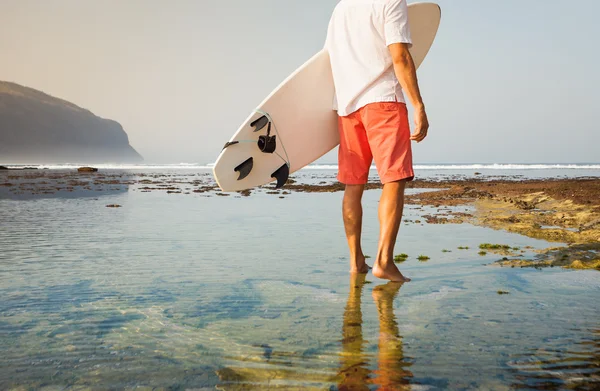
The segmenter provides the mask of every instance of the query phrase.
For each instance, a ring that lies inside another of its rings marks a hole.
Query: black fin
[[[250,173],[253,167],[253,159],[251,156],[250,158],[246,160],[235,168],[234,171],[239,173],[238,181],[239,180],[241,180],[247,177]]]
[[[277,179],[277,183],[276,188],[278,189],[283,187],[287,181],[289,176],[289,166],[286,164],[284,164],[271,175],[272,178],[276,178]]]
[[[233,142],[228,142],[224,145],[223,149],[224,149],[232,145],[238,144],[240,142],[238,141],[231,141]]]
[[[253,127],[257,127],[252,131],[256,132],[262,129],[268,124],[270,125],[269,119],[264,115],[259,118],[251,123],[250,126]]]

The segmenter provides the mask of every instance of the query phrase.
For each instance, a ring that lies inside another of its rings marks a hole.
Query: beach
[[[351,279],[341,217],[341,188],[332,169],[301,170],[281,191],[271,185],[239,193],[221,193],[207,168],[101,168],[97,173],[80,173],[72,168],[0,171],[0,290],[3,298],[0,304],[0,389],[220,389],[224,390],[271,389],[382,389],[423,390],[466,389],[594,389],[599,386],[600,293],[600,170],[522,170],[460,169],[423,171],[407,188],[406,208],[396,247],[401,270],[414,281],[397,287],[369,275],[363,280]],[[377,205],[380,189],[373,174],[364,197],[364,246],[366,254],[375,256],[378,232]]]
[[[596,177],[525,179],[507,176],[497,177],[486,177],[477,172],[470,176],[448,176],[444,178],[416,179],[406,186],[410,189],[419,189],[419,193],[408,196],[405,202],[409,205],[429,206],[437,210],[422,216],[427,224],[460,224],[465,222],[491,228],[503,230],[558,243],[565,243],[569,246],[547,252],[545,261],[502,260],[501,264],[538,267],[549,266],[600,269],[600,260],[595,253],[600,250],[600,178]],[[32,199],[39,197],[89,197],[126,191],[133,185],[133,191],[147,192],[162,192],[175,195],[203,194],[207,197],[216,196],[251,196],[253,189],[230,194],[220,192],[216,183],[207,172],[196,175],[141,173],[134,174],[121,172],[95,173],[69,171],[65,172],[26,169],[5,171],[4,181],[0,184],[5,198]],[[333,193],[343,191],[343,185],[336,181],[329,174],[322,174],[321,181],[315,181],[315,175],[302,175],[297,179],[292,178],[283,191],[268,185],[256,191],[284,198],[292,193]],[[460,205],[468,205],[474,208],[471,213],[457,212],[451,208]],[[373,177],[367,185],[367,190],[380,189],[382,185]],[[550,261],[550,255],[559,257]],[[114,204],[110,207],[121,207]]]
[[[0,391],[484,391],[545,390],[600,391],[600,198],[598,49],[600,2],[525,2],[361,0],[143,2],[129,1],[18,0],[0,4],[0,251]],[[407,184],[380,184],[411,177]],[[340,183],[365,183],[365,189]],[[568,46],[568,56],[556,53]]]

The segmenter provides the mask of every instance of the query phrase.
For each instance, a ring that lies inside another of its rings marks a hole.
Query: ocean
[[[480,243],[503,243],[519,249],[525,257],[535,257],[536,251],[560,244],[467,224],[421,224],[430,207],[407,204],[395,251],[409,256],[399,269],[414,280],[399,287],[371,276],[352,279],[348,272],[348,255],[341,217],[341,193],[315,193],[255,191],[249,196],[192,192],[194,182],[211,182],[210,165],[179,164],[171,165],[95,165],[103,172],[122,180],[83,192],[60,192],[22,197],[17,192],[0,194],[0,389],[84,390],[115,389],[195,390],[306,389],[322,390],[379,389],[417,390],[598,389],[600,382],[600,273],[596,271],[569,271],[561,269],[503,268],[491,265],[499,255],[478,255]],[[484,177],[505,179],[599,177],[600,165],[424,165],[415,167],[418,178]],[[367,255],[375,256],[378,232],[377,207],[380,190],[369,190],[364,195],[363,246]],[[51,187],[78,165],[47,165],[48,179],[7,178],[18,171],[9,171],[5,180]],[[317,165],[293,175],[298,182],[315,183],[335,181],[336,165]],[[143,190],[147,183],[164,180],[179,184],[182,193]],[[416,258],[421,254],[431,258],[423,263]]]

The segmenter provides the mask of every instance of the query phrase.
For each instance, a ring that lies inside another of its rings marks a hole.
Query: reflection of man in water
[[[350,282],[350,291],[344,315],[342,334],[343,334],[342,344],[343,348],[340,361],[339,384],[339,391],[369,390],[369,384],[378,385],[380,390],[410,390],[409,379],[413,376],[411,372],[404,369],[411,364],[405,362],[402,347],[402,338],[399,334],[398,326],[393,313],[393,301],[403,283],[392,282],[373,288],[373,298],[378,310],[380,328],[378,346],[378,369],[374,372],[375,378],[369,380],[368,357],[364,352],[365,342],[362,335],[362,323],[361,296],[365,281],[365,274],[352,274]]]

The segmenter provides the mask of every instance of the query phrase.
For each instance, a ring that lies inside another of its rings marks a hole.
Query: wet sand
[[[427,206],[431,211],[421,217],[427,224],[453,224],[468,223],[515,233],[562,244],[542,251],[535,259],[521,259],[518,250],[508,250],[501,245],[481,248],[487,252],[496,252],[504,257],[495,264],[512,267],[561,267],[579,269],[600,269],[600,178],[591,178],[527,180],[507,177],[502,179],[476,176],[434,180],[416,180],[409,183],[408,188],[432,190],[407,196],[406,203]],[[324,180],[313,183],[301,183],[291,178],[284,189],[278,190],[271,185],[235,193],[221,193],[209,173],[184,174],[152,174],[117,171],[102,171],[94,173],[84,173],[75,171],[37,170],[9,170],[0,172],[0,198],[27,199],[42,197],[95,197],[106,193],[122,191],[163,192],[170,194],[199,194],[203,196],[249,196],[254,192],[262,192],[283,198],[295,192],[340,192],[345,188],[341,183]],[[452,208],[461,205],[472,206],[472,212],[458,212]],[[377,189],[381,187],[380,183],[370,182],[366,189]]]

